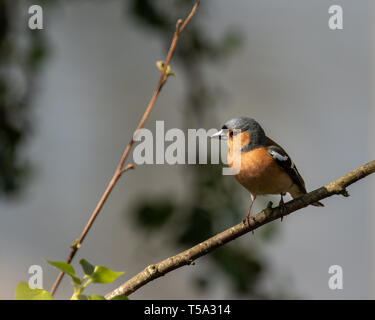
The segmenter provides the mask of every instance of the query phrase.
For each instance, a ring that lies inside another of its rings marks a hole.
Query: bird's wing
[[[270,154],[275,160],[278,165],[290,176],[293,181],[300,189],[303,193],[307,193],[306,192],[305,184],[303,179],[299,173],[294,163],[287,153],[286,153],[284,149],[272,140],[268,138],[267,143],[267,150]]]

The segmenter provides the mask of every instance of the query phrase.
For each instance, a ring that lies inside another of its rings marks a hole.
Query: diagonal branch
[[[341,194],[345,196],[349,196],[346,187],[367,176],[375,172],[375,159],[338,179],[297,199],[285,203],[285,209],[281,212],[280,207],[272,208],[272,203],[270,202],[266,209],[251,217],[248,221],[240,223],[179,254],[168,258],[158,263],[150,265],[116,289],[106,295],[106,299],[111,299],[122,294],[128,296],[149,282],[163,276],[167,273],[183,266],[193,264],[196,259],[209,253],[215,249],[265,224],[289,214],[307,206],[315,202],[329,197],[336,194]]]
[[[134,143],[133,137],[137,130],[141,129],[144,125],[153,107],[162,88],[166,82],[168,77],[167,70],[175,50],[180,34],[186,27],[195,13],[200,3],[200,0],[198,0],[185,20],[178,19],[175,32],[164,64],[163,65],[161,75],[155,90],[143,115],[129,143],[125,149],[113,176],[98,203],[91,215],[89,220],[80,236],[71,247],[71,251],[65,262],[70,263],[81,245],[108,197],[122,174],[129,169],[135,168],[130,164],[124,168],[124,165],[131,149]],[[51,294],[53,295],[58,287],[65,273],[60,272],[51,290]]]

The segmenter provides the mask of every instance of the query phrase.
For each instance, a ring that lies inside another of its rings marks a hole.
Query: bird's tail
[[[297,185],[293,185],[291,189],[288,191],[294,199],[299,197],[307,193],[306,192],[305,190],[302,191]],[[319,207],[324,207],[324,203],[323,205],[322,203],[318,201],[311,204],[311,205]]]

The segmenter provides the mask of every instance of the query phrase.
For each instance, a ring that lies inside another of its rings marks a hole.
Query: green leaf
[[[61,271],[62,271],[67,274],[75,276],[75,271],[73,267],[69,264],[65,262],[61,261],[52,261],[46,260],[48,263]]]
[[[74,293],[73,296],[77,296],[81,294],[84,289],[81,284],[77,283],[73,281],[72,285],[73,284]]]
[[[17,286],[15,296],[16,300],[53,300],[53,299],[52,295],[48,292],[42,289],[31,289],[27,283],[25,282],[20,282]]]
[[[75,271],[73,267],[69,264],[65,262],[61,261],[52,261],[46,260],[47,262],[48,263],[54,267],[67,274],[70,275],[75,283],[81,284],[81,280],[77,277],[75,275]]]
[[[127,296],[123,295],[118,295],[120,296],[116,296],[110,300],[129,300],[129,298]]]
[[[89,300],[106,300],[104,296],[94,294],[90,296],[89,295]]]
[[[90,276],[91,279],[93,283],[111,283],[118,277],[125,273],[123,272],[115,272],[104,266],[96,266],[93,273]]]
[[[99,295],[95,294],[91,295],[85,295],[81,294],[79,295],[78,295],[76,300],[106,300],[104,296]]]
[[[89,276],[94,272],[94,268],[96,268],[86,260],[84,259],[82,259],[78,262],[80,263],[85,274]]]
[[[163,72],[164,66],[164,62],[162,61],[158,61],[157,60],[156,65],[161,72]],[[166,75],[169,76],[176,76],[176,74],[172,72],[171,73],[171,68],[169,64],[166,69]]]

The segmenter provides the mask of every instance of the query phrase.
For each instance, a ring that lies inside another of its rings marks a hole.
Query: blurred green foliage
[[[21,151],[31,131],[30,118],[30,104],[35,91],[36,76],[47,53],[43,32],[33,31],[27,27],[27,21],[24,17],[28,6],[36,3],[31,1],[0,0],[0,195],[12,195],[19,191],[29,171],[29,165]],[[24,25],[19,23],[24,20]]]

